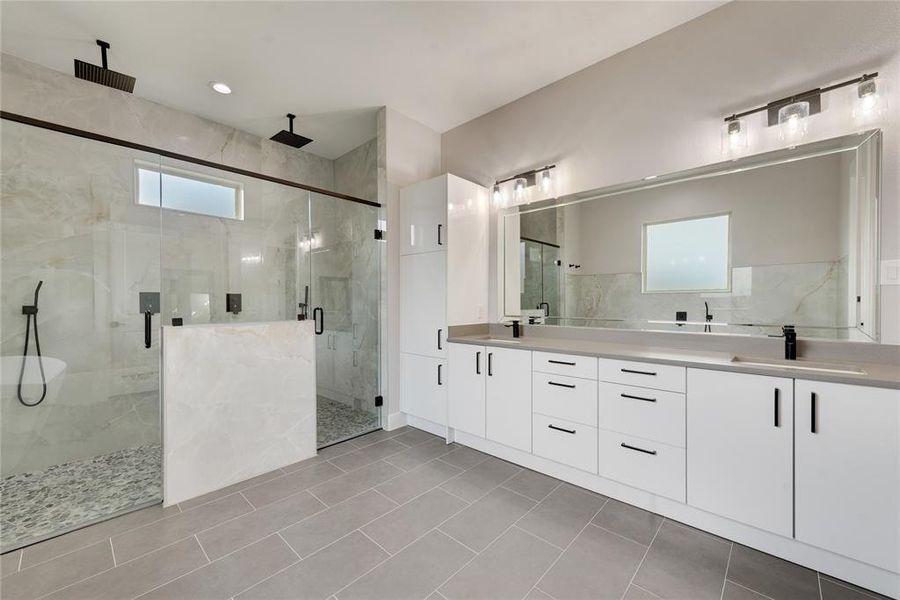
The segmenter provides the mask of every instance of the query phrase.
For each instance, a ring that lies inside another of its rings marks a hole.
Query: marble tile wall
[[[676,311],[686,310],[689,321],[704,321],[705,313],[704,302],[708,302],[715,322],[734,324],[746,323],[774,325],[773,332],[782,324],[794,324],[808,328],[833,328],[846,327],[846,304],[840,290],[846,290],[846,271],[839,262],[830,262],[733,268],[732,273],[732,291],[725,293],[685,293],[645,294],[641,292],[641,273],[598,275],[581,275],[565,274],[566,318],[581,319],[584,325],[647,328],[646,320],[674,320]],[[603,322],[607,320],[626,321],[619,324]],[[740,332],[741,328],[729,327],[728,331]],[[576,325],[577,321],[569,321],[565,324]],[[828,336],[821,331],[816,337]],[[720,326],[715,331],[725,331]]]
[[[377,202],[378,193],[377,170],[377,138],[373,138],[334,160],[334,191]]]
[[[166,505],[171,505],[310,457],[316,454],[316,367],[315,336],[312,322],[283,321],[251,324],[219,324],[164,328],[163,378],[166,401],[164,415],[164,496]]]

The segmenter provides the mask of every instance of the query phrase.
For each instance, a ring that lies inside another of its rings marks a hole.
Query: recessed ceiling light
[[[211,81],[209,84],[210,88],[218,93],[227,95],[232,93],[230,86],[223,82],[219,82]]]
[[[643,180],[647,181],[655,179],[659,176],[655,175],[649,175],[645,177],[644,176]]]

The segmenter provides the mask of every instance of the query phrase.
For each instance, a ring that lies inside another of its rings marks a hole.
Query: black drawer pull
[[[480,375],[481,373],[481,351],[477,351],[479,352],[476,352],[476,374]]]
[[[555,426],[551,424],[547,427],[549,428],[557,431],[564,432],[570,434],[575,434],[577,430],[571,430]]]
[[[775,388],[774,393],[774,427],[780,427],[780,390],[777,388]]]
[[[443,385],[442,380],[442,365],[438,363],[437,378],[437,383],[438,387]]]
[[[565,384],[552,381],[548,381],[548,384],[554,386],[572,389],[576,389],[576,385],[572,384]]]
[[[811,428],[810,426],[811,433],[817,433],[817,395],[815,392],[811,392],[810,396],[810,400],[811,412],[810,416]]]
[[[658,401],[654,398],[648,398],[636,396],[628,394],[623,393],[619,395],[624,398],[632,399],[637,400],[649,402],[656,402]]]
[[[644,375],[652,376],[656,376],[658,374],[655,372],[650,372],[646,371],[634,370],[623,368],[619,370],[624,373]]]
[[[643,453],[652,455],[656,455],[658,451],[652,450],[648,450],[634,446],[629,445],[624,443],[620,443],[621,447],[635,451]]]
[[[576,366],[576,362],[571,362],[555,360],[550,359],[552,360],[548,360],[548,363],[553,364],[563,365],[570,366]]]

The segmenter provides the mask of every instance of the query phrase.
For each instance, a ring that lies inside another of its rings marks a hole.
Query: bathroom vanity
[[[486,335],[450,336],[448,354],[448,439],[535,470],[893,596],[900,581],[900,374],[895,364],[862,363],[852,366],[798,361],[795,368],[773,361],[771,366],[734,361],[730,353],[670,349],[546,337],[525,337],[517,339]]]

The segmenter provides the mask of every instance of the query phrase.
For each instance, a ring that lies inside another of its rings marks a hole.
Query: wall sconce
[[[821,96],[825,93],[851,85],[857,85],[858,100],[853,110],[854,117],[881,112],[884,104],[879,97],[877,80],[878,72],[873,72],[856,78],[828,86],[814,89],[770,102],[765,105],[726,117],[722,135],[722,151],[726,154],[734,153],[738,149],[747,145],[746,124],[742,118],[763,111],[767,112],[768,126],[779,126],[779,138],[792,144],[804,138],[808,130],[808,117],[822,111]]]
[[[854,104],[853,113],[854,120],[861,122],[865,122],[876,119],[886,112],[887,108],[887,99],[883,93],[883,82],[880,82],[873,78],[861,80],[857,85],[856,96],[856,100]]]
[[[540,184],[542,192],[546,194],[550,192],[552,188],[552,178],[550,172],[557,165],[548,165],[543,167],[524,172],[502,180],[496,181],[493,187],[492,197],[495,206],[501,206],[503,199],[501,185],[510,181],[514,182],[513,187],[514,198],[517,203],[525,201],[527,194],[527,188],[535,186],[540,178]]]

